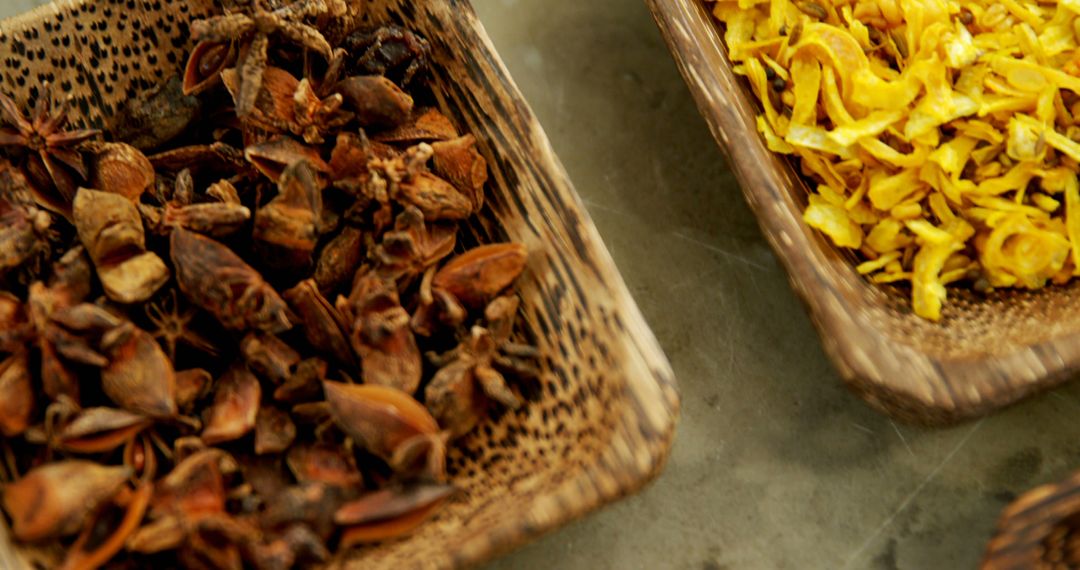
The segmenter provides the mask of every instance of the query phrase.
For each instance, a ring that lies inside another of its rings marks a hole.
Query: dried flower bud
[[[155,181],[155,171],[148,158],[135,147],[122,143],[96,143],[93,148],[94,154],[92,159],[89,183],[93,188],[122,196],[133,202],[137,202],[139,198]]]
[[[335,92],[342,95],[347,105],[355,112],[357,120],[364,126],[379,128],[392,128],[402,124],[408,120],[414,104],[412,98],[391,81],[381,76],[358,76],[345,79],[334,88]]]
[[[14,536],[21,541],[32,542],[75,534],[82,526],[88,514],[104,501],[116,493],[131,475],[132,471],[125,467],[106,467],[94,462],[78,460],[65,460],[35,468],[18,481],[4,486],[2,499],[5,509],[12,520]]]

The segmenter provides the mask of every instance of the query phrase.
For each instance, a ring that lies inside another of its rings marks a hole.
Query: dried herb
[[[1,502],[18,540],[65,551],[55,557],[60,568],[151,567],[161,559],[186,568],[303,568],[326,563],[334,550],[403,536],[454,496],[447,471],[447,445],[479,424],[491,408],[524,405],[513,378],[534,376],[536,351],[513,340],[518,301],[511,288],[526,266],[527,250],[517,243],[467,247],[459,226],[483,208],[488,165],[473,136],[459,132],[420,81],[431,62],[431,48],[422,37],[398,27],[344,31],[346,3],[341,0],[251,0],[234,10],[191,25],[196,44],[182,75],[134,96],[99,142],[94,131],[67,130],[67,107],[42,94],[31,114],[0,95],[0,275],[0,447],[20,452],[0,468]]]

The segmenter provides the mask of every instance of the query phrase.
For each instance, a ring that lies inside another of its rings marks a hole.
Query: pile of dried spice
[[[507,243],[467,247],[458,228],[482,208],[488,168],[474,141],[431,105],[434,97],[424,86],[430,48],[422,37],[399,27],[341,30],[342,0],[301,0],[291,3],[256,0],[190,26],[197,41],[183,75],[129,102],[106,142],[104,133],[68,128],[66,102],[55,102],[46,89],[31,111],[0,95],[0,352],[0,504],[22,549],[66,570],[109,568],[287,569],[322,564],[334,551],[400,536],[418,526],[455,492],[447,480],[446,447],[495,410],[522,406],[521,391],[506,379],[536,376],[536,349],[512,341],[519,303],[511,288],[527,263],[525,247]]]
[[[836,245],[860,252],[864,260],[857,269],[876,283],[910,282],[915,314],[938,321],[949,283],[966,283],[980,292],[996,288],[1042,288],[1049,282],[1061,284],[1080,274],[1080,185],[1076,182],[1080,155],[1080,19],[1080,4],[1074,1],[990,0],[742,0],[716,2],[713,14],[726,25],[725,38],[736,72],[747,77],[764,110],[757,123],[771,151],[798,156],[804,173],[817,182],[804,215],[805,222],[829,236]]]

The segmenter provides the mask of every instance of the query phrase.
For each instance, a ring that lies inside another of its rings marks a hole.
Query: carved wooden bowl
[[[639,312],[541,128],[504,67],[466,0],[353,0],[369,26],[398,22],[426,36],[433,46],[433,87],[442,109],[462,131],[474,134],[491,168],[487,206],[472,231],[478,239],[509,239],[528,245],[529,266],[519,284],[523,316],[522,334],[542,349],[543,379],[524,408],[486,423],[454,446],[449,459],[453,483],[463,490],[437,515],[409,537],[370,548],[337,554],[332,568],[462,568],[491,558],[642,487],[662,470],[671,444],[680,402],[670,366]],[[111,119],[136,92],[179,74],[191,46],[187,23],[215,11],[214,0],[61,0],[25,15],[0,22],[0,67],[4,87],[22,105],[35,96],[46,80],[59,88],[56,95],[74,95],[75,123],[109,129]],[[25,561],[0,527],[0,569],[25,569]]]
[[[809,191],[794,164],[770,152],[756,130],[756,108],[748,84],[734,73],[722,40],[722,32],[702,0],[647,0],[701,111],[719,144],[725,149],[735,173],[767,239],[788,272],[791,285],[804,302],[822,340],[826,352],[852,390],[877,409],[903,420],[927,424],[944,424],[983,415],[1072,378],[1080,369],[1080,283],[1033,292],[1001,291],[987,296],[951,287],[940,323],[919,319],[910,308],[910,288],[875,286],[854,271],[853,257],[839,251],[803,222],[801,215]]]

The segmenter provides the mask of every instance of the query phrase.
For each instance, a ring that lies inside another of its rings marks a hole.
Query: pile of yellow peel
[[[961,281],[980,290],[1009,287],[1039,289],[1049,282],[1062,283],[1080,273],[1080,187],[1077,176],[1080,153],[1080,61],[1080,0],[878,0],[743,0],[715,2],[714,15],[725,24],[725,39],[737,73],[747,77],[764,110],[757,123],[771,151],[799,156],[803,172],[816,182],[803,217],[808,224],[828,235],[837,246],[858,250],[865,261],[856,268],[875,282],[911,282],[914,311],[926,319],[939,320],[947,285]]]

